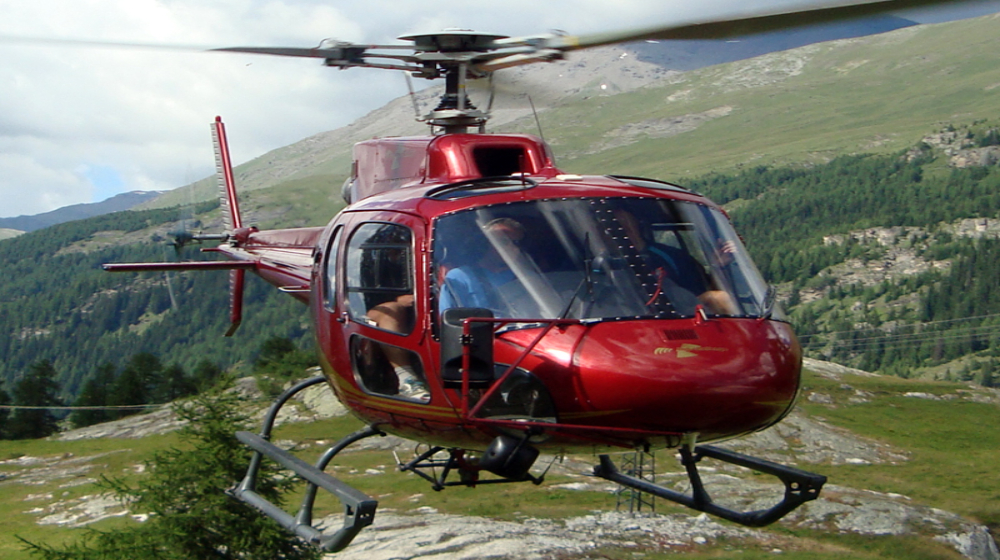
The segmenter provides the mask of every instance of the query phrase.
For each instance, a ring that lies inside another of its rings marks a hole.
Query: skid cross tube
[[[777,521],[802,504],[817,498],[823,485],[828,479],[824,476],[712,446],[697,446],[693,451],[686,445],[680,448],[681,460],[685,467],[692,486],[691,496],[619,472],[608,455],[600,455],[600,464],[594,467],[595,476],[672,501],[693,509],[711,514],[748,527],[762,527]],[[696,465],[704,456],[774,476],[780,479],[785,485],[784,497],[779,503],[768,509],[746,512],[739,512],[714,503],[702,483]]]
[[[268,441],[274,422],[281,407],[295,394],[326,379],[322,377],[315,377],[302,382],[287,390],[273,403],[264,421],[260,435],[244,431],[236,432],[237,439],[254,450],[246,476],[236,487],[230,490],[230,494],[253,507],[305,541],[325,551],[336,552],[346,547],[361,530],[373,522],[378,502],[360,491],[324,472],[325,468],[337,453],[354,442],[375,435],[386,435],[374,426],[366,427],[342,439],[323,454],[314,467]],[[302,477],[307,483],[305,495],[297,515],[293,516],[256,492],[256,483],[262,459],[266,457]],[[339,499],[344,507],[344,523],[341,529],[328,533],[313,525],[312,516],[313,506],[318,488],[328,491]]]
[[[406,463],[397,460],[398,468],[401,472],[411,472],[430,482],[434,491],[441,491],[450,486],[459,486],[474,487],[482,485],[512,483],[529,481],[536,485],[543,484],[545,475],[535,477],[529,474],[524,478],[520,479],[505,478],[485,479],[479,479],[480,469],[470,468],[465,459],[466,450],[457,448],[447,449],[439,447],[433,447]],[[459,473],[460,481],[447,481],[450,474],[457,471]],[[441,451],[447,451],[448,457],[444,459],[433,457]],[[433,475],[425,472],[429,469],[433,471]],[[437,471],[438,467],[442,469],[439,475]]]

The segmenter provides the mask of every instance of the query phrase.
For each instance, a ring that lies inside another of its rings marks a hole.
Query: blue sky
[[[120,172],[112,166],[106,165],[86,165],[79,171],[93,187],[93,193],[91,197],[91,202],[98,202],[107,199],[127,190],[128,186],[124,180]]]

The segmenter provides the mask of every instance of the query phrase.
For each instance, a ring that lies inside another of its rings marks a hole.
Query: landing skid
[[[777,521],[805,502],[816,499],[827,478],[823,476],[712,446],[699,446],[692,449],[686,445],[680,448],[681,460],[686,469],[692,488],[691,496],[619,472],[608,455],[600,455],[600,464],[594,467],[595,476],[662,498],[672,501],[693,509],[711,514],[748,527],[762,527]],[[778,477],[785,485],[785,495],[779,503],[768,509],[746,512],[739,512],[714,503],[705,488],[697,468],[697,462],[707,457]]]
[[[378,502],[365,494],[324,472],[326,467],[336,454],[351,444],[368,437],[385,434],[373,426],[366,427],[342,439],[324,453],[314,466],[277,447],[268,441],[279,410],[292,396],[309,387],[324,382],[325,378],[320,376],[303,381],[284,392],[272,405],[264,421],[260,435],[243,431],[235,433],[238,440],[255,450],[246,475],[241,483],[228,492],[232,495],[255,508],[287,530],[320,549],[334,553],[345,548],[362,529],[372,523]],[[293,516],[255,492],[257,477],[263,456],[274,461],[303,478],[307,481],[306,493],[297,515]],[[312,512],[318,488],[328,491],[339,499],[344,507],[344,524],[339,530],[327,532],[313,525]]]

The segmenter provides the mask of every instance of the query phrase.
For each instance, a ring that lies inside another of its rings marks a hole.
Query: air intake
[[[686,340],[694,340],[699,339],[694,329],[667,329],[662,331],[669,341]]]

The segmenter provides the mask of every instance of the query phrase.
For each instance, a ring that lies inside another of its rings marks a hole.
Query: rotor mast
[[[496,46],[495,42],[508,36],[455,29],[436,33],[399,36],[400,40],[414,42],[415,57],[424,68],[417,75],[434,78],[443,75],[445,79],[445,91],[436,108],[420,119],[433,127],[440,127],[444,134],[465,133],[474,126],[482,133],[490,114],[475,107],[467,95],[467,79],[487,77],[488,73],[474,71],[472,63]]]

